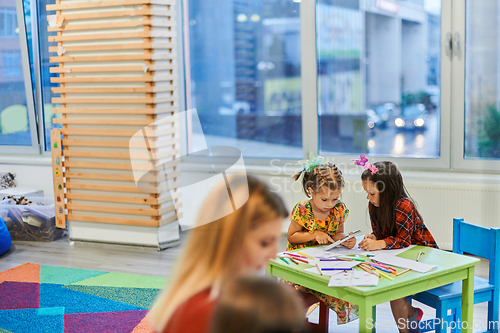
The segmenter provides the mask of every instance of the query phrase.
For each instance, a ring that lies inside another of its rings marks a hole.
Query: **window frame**
[[[452,136],[453,140],[452,151],[452,169],[458,171],[475,172],[496,173],[500,173],[500,159],[468,159],[464,158],[465,151],[464,147],[465,143],[465,83],[466,77],[465,72],[466,60],[465,62],[466,36],[466,0],[453,0],[453,34],[458,33],[460,37],[460,57],[453,55],[453,66],[452,70],[457,79],[453,80],[451,84],[453,97],[452,101],[453,115],[453,127]],[[496,56],[500,57],[500,54]]]
[[[35,154],[40,155],[40,148],[35,111],[35,107],[31,77],[31,73],[29,61],[29,55],[27,41],[23,4],[22,0],[16,0],[16,10],[19,33],[20,48],[25,90],[26,94],[26,98],[31,139],[31,146],[0,145],[0,153],[5,153],[18,155],[19,154]]]
[[[316,21],[317,0],[300,1],[301,39],[302,122],[302,142],[303,158],[307,159],[310,151],[315,155],[319,154],[319,117],[317,112],[318,108],[317,76]],[[451,157],[453,144],[452,139],[452,104],[452,74],[453,66],[451,59],[446,57],[446,44],[444,39],[447,32],[452,31],[452,20],[453,16],[451,0],[443,0],[441,8],[441,74],[440,154],[439,158],[385,157],[385,159],[395,162],[403,169],[430,171],[450,171],[452,167]],[[259,166],[274,165],[289,165],[294,159],[247,158],[244,162],[249,165]],[[343,166],[349,167],[357,154],[321,154],[325,158]],[[189,49],[189,44],[186,44],[184,58],[186,78],[190,78],[189,73],[190,68]],[[190,125],[189,118],[183,128],[188,145],[191,140],[189,131]],[[189,43],[189,27],[185,21],[183,27],[184,42]],[[187,13],[188,0],[182,0],[184,7],[184,21],[190,20]],[[188,109],[190,97],[186,93],[185,99]],[[186,83],[186,92],[191,91],[187,88],[189,83]],[[381,155],[375,155],[371,158],[376,158]]]

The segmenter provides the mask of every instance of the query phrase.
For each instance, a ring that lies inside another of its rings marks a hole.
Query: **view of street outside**
[[[353,154],[366,153],[391,156],[438,158],[440,137],[440,66],[441,4],[439,0],[388,1],[384,0],[349,1],[317,0],[318,111],[319,121],[318,135],[320,154],[343,153]],[[189,0],[190,30],[191,98],[192,107],[196,108],[207,142],[232,144],[241,149],[245,157],[268,158],[302,158],[301,52],[300,41],[300,4],[286,0],[271,0],[245,1],[217,0],[220,6],[209,6],[201,0]],[[194,133],[193,140],[199,137],[200,133]]]

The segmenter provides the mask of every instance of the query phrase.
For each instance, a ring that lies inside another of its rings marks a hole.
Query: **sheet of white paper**
[[[341,270],[340,271],[334,270],[336,271],[322,271],[323,275],[326,276],[331,276],[345,272]],[[320,275],[320,274],[315,266],[311,268],[305,269],[304,271],[315,274]]]
[[[383,254],[377,254],[373,259],[382,263],[402,268],[408,268],[421,273],[425,273],[437,267],[419,262],[414,261],[416,260],[411,260],[391,255]]]
[[[350,286],[352,285],[352,281],[353,271],[348,271],[346,272],[342,272],[338,274],[331,276],[330,280],[328,284],[329,287],[343,287]]]
[[[363,250],[362,249],[360,253],[357,254],[364,255],[371,254],[375,255],[380,254],[385,254],[395,256],[408,250],[412,248],[417,245],[411,245],[409,246],[404,248],[387,250],[366,251]]]
[[[376,275],[368,273],[364,271],[355,270],[353,271],[352,282],[352,286],[377,286],[379,281],[379,279]]]
[[[338,246],[349,239],[355,237],[361,233],[361,232],[362,231],[358,230],[354,232],[350,234],[349,234],[345,237],[331,244],[326,246],[326,250],[330,250]]]
[[[314,247],[303,249],[300,250],[300,252],[311,256],[315,258],[321,258],[326,259],[334,257],[337,254],[332,252],[327,252],[324,250],[324,246],[320,246],[318,247]]]
[[[357,237],[357,243],[351,250],[343,246],[338,246],[329,251],[325,250],[326,246],[321,246],[303,249],[299,250],[302,252],[315,258],[322,259],[328,259],[337,256],[360,255],[364,255],[371,254],[375,255],[380,254],[385,254],[395,256],[408,250],[416,245],[411,245],[408,247],[399,249],[387,250],[367,251],[363,250],[358,247],[359,243],[362,239],[362,237]]]
[[[360,264],[360,262],[358,261],[322,261],[318,263],[318,266],[323,269],[324,268],[332,268],[349,269],[354,267]]]

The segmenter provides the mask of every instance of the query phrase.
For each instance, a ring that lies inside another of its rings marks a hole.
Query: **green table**
[[[400,257],[415,260],[420,250],[424,253],[418,261],[438,267],[427,273],[421,273],[410,271],[399,276],[394,276],[394,281],[381,277],[378,286],[374,287],[328,287],[329,276],[322,276],[304,271],[304,269],[313,266],[302,263],[298,265],[292,264],[288,265],[281,260],[272,260],[267,268],[268,275],[278,277],[358,305],[359,309],[359,332],[370,332],[375,331],[376,305],[458,281],[463,279],[462,290],[462,322],[468,322],[463,324],[462,332],[472,332],[473,323],[474,267],[481,261],[478,259],[428,247],[416,246],[398,255]],[[397,269],[398,273],[403,269]]]

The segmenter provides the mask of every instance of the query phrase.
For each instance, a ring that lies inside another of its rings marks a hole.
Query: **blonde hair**
[[[247,276],[235,280],[223,286],[214,313],[210,333],[230,333],[234,332],[245,333],[286,332],[296,333],[305,331],[306,319],[304,306],[296,291],[289,284],[283,284],[271,279]]]
[[[159,296],[149,314],[150,321],[157,330],[162,331],[177,307],[192,296],[210,287],[215,287],[231,277],[237,268],[242,254],[242,249],[241,245],[247,232],[263,224],[280,217],[287,217],[287,212],[281,198],[270,190],[264,183],[251,176],[240,176],[229,177],[231,200],[227,200],[229,190],[224,182],[215,188],[201,207],[197,222],[207,221],[207,216],[219,216],[220,212],[225,210],[248,195],[248,200],[238,209],[232,213],[207,224],[197,226],[192,230],[183,253],[179,258],[165,288]]]

